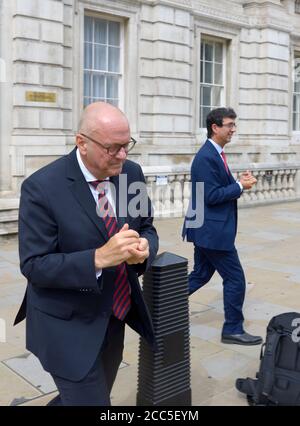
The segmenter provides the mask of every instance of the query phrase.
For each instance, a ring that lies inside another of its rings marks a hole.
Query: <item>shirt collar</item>
[[[212,144],[218,152],[220,154],[220,156],[223,150],[223,148],[221,147],[215,142],[211,139],[208,139]]]
[[[85,180],[88,182],[97,180],[97,179],[86,167],[83,162],[78,148],[76,151],[76,155],[78,163],[82,173],[83,173]],[[104,180],[108,180],[110,178],[108,178]]]

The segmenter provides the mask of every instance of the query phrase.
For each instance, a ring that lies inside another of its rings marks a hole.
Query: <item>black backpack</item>
[[[300,313],[293,312],[289,312],[273,317],[270,321],[267,328],[266,342],[262,345],[259,371],[256,375],[256,379],[249,378],[236,380],[236,388],[241,392],[246,394],[249,405],[281,405],[300,406]]]

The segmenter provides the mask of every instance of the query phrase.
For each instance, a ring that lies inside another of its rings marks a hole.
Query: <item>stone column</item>
[[[180,8],[173,4],[164,5],[156,3],[152,5],[143,4],[141,8],[140,69],[140,133],[145,142],[172,147],[176,152],[176,146],[191,144],[193,138],[192,121],[193,110],[192,93],[192,45],[193,41],[192,30],[192,17],[188,8]],[[164,164],[169,164],[170,159],[167,154],[164,158]]]
[[[280,1],[244,1],[245,14],[249,16],[250,27],[242,29],[240,41],[240,76],[239,139],[246,148],[248,144],[249,161],[269,162],[267,161],[280,161],[282,152],[289,158],[289,144],[290,136],[289,131],[290,109],[290,89],[289,85],[290,75],[290,29],[287,11],[282,5]]]

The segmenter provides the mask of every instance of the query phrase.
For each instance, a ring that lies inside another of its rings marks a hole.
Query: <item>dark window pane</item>
[[[215,43],[215,61],[221,63],[223,59],[223,45],[220,43]]]
[[[296,57],[295,60],[294,73],[295,91],[299,92],[300,86],[300,58],[298,57]],[[297,86],[297,91],[296,89]]]
[[[298,130],[297,127],[297,114],[295,113],[293,113],[293,129],[294,131]]]
[[[118,107],[118,99],[107,99],[107,102],[117,107]]]
[[[107,48],[106,46],[98,45],[94,45],[94,69],[98,70],[107,71]]]
[[[107,21],[106,21],[98,19],[96,20],[95,21],[95,43],[98,43],[107,44]]]
[[[105,76],[100,74],[94,74],[93,77],[93,96],[98,98],[105,97]]]
[[[203,107],[201,110],[201,117],[202,115],[201,126],[202,128],[206,128],[206,120],[207,116],[211,109],[207,107]]]
[[[204,74],[204,63],[202,60],[200,63],[200,82],[204,82],[204,77],[205,79]]]
[[[120,53],[120,48],[110,47],[108,49],[108,70],[114,72],[119,72],[120,64],[119,65]]]
[[[211,83],[213,82],[212,73],[213,68],[212,67],[212,63],[205,62],[205,83]]]
[[[94,46],[90,43],[84,43],[84,68],[87,69],[92,69],[92,46]]]
[[[221,88],[219,87],[213,87],[212,92],[212,104],[210,104],[214,107],[217,107],[221,105]]]
[[[85,107],[89,104],[91,103],[91,99],[86,97],[84,97],[84,107]]]
[[[89,97],[91,94],[91,81],[90,74],[88,72],[84,72],[84,95],[85,97]]]
[[[201,104],[205,106],[211,106],[211,87],[207,87],[203,86],[202,89],[202,95]]]
[[[205,60],[208,61],[213,61],[213,45],[211,44],[205,43]]]
[[[84,41],[88,41],[92,42],[93,38],[93,18],[86,16],[85,15],[84,22]]]
[[[217,84],[222,84],[222,64],[214,64],[215,73],[214,74],[214,83]]]
[[[118,98],[118,77],[116,76],[108,76],[107,79],[107,98]]]
[[[204,50],[205,46],[203,42],[201,44],[201,60],[204,60]]]
[[[109,35],[108,44],[111,45],[116,46],[120,46],[120,23],[116,22],[109,22]]]
[[[96,97],[92,98],[92,102],[99,102],[100,101],[104,102],[107,100],[104,98],[94,98]]]

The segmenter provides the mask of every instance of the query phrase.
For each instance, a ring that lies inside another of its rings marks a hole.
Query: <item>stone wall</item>
[[[57,1],[53,0],[33,0],[27,1],[17,0],[11,7],[12,41],[12,122],[10,153],[12,179],[12,190],[17,191],[22,180],[38,168],[67,152],[66,148],[69,136],[73,137],[74,132],[73,123],[73,100],[72,96],[73,80],[72,35],[73,16],[74,12],[72,0]],[[29,92],[54,95],[54,99],[27,99]]]

